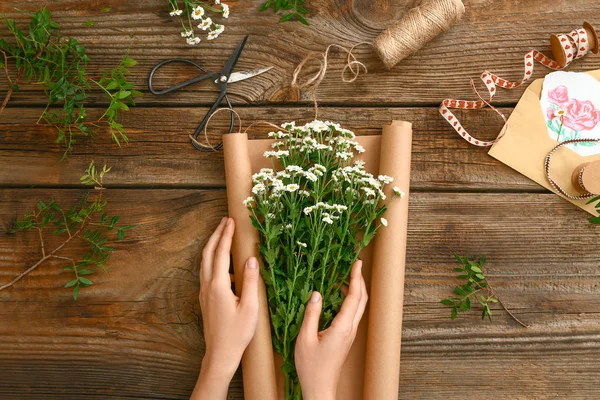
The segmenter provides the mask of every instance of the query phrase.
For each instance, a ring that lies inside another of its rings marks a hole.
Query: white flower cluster
[[[340,204],[329,204],[322,202],[318,202],[313,206],[305,207],[303,211],[305,215],[315,214],[321,217],[322,221],[330,225],[334,224],[334,221],[340,219],[340,217],[343,212],[348,210],[347,206]]]
[[[212,18],[206,15],[207,10],[216,13],[221,14],[224,19],[228,18],[230,13],[229,5],[223,3],[219,0],[214,0],[214,4],[221,7],[209,6],[207,3],[197,0],[169,0],[172,10],[169,14],[172,17],[180,17],[184,29],[181,33],[181,36],[186,39],[187,44],[191,45],[195,45],[201,42],[201,38],[195,35],[194,26],[203,31],[208,31],[207,36],[207,40],[215,40],[225,29],[224,25],[215,23]],[[184,10],[192,10],[189,14],[183,15]],[[178,2],[183,1],[184,7],[180,8]]]

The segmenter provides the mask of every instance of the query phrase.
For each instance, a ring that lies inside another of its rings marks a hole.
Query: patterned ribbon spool
[[[557,182],[553,180],[550,174],[550,170],[552,155],[560,148],[569,144],[578,143],[600,142],[600,139],[588,139],[582,138],[580,139],[573,139],[562,142],[555,146],[548,154],[545,159],[544,165],[546,177],[551,186],[559,193],[565,197],[574,200],[581,200],[590,199],[596,196],[596,194],[590,192],[588,188],[584,185],[583,179],[583,175],[585,171],[585,166],[580,166],[577,170],[577,179],[574,179],[574,186],[584,194],[576,195],[572,195],[566,192]]]
[[[486,147],[492,146],[498,139],[491,141],[482,141],[471,136],[464,128],[450,109],[478,109],[489,107],[501,116],[506,123],[507,119],[502,112],[490,104],[499,87],[507,89],[514,89],[526,83],[532,77],[535,61],[555,71],[562,70],[568,66],[575,60],[581,58],[590,52],[597,54],[599,49],[598,38],[596,31],[589,23],[584,22],[583,27],[572,31],[567,34],[559,34],[551,35],[551,43],[554,60],[535,49],[527,53],[524,58],[524,75],[522,80],[518,82],[512,82],[502,78],[488,71],[484,71],[480,77],[488,91],[489,99],[484,99],[475,86],[473,78],[471,81],[471,88],[480,100],[474,101],[451,99],[444,99],[439,108],[440,113],[466,141],[477,146]]]

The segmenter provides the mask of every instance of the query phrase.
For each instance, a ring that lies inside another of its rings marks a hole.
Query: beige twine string
[[[373,42],[373,46],[386,67],[390,69],[400,61],[416,52],[427,44],[434,37],[450,28],[454,24],[458,23],[465,11],[464,6],[460,0],[425,0],[421,5],[409,10],[398,22],[381,33]]]
[[[349,49],[337,44],[332,44],[328,46],[324,52],[313,52],[306,56],[298,65],[294,71],[291,84],[292,88],[312,90],[315,112],[315,119],[318,119],[318,106],[316,92],[318,87],[324,78],[328,67],[328,59],[330,50],[335,47],[347,53],[347,61],[341,73],[342,82],[349,83],[354,82],[361,73],[361,67],[364,71],[364,73],[368,73],[367,67],[354,56],[353,52],[356,47],[364,44],[371,45],[369,42],[361,42],[354,45]],[[306,64],[310,61],[316,59],[320,65],[318,71],[304,82],[299,84],[299,75]],[[348,79],[346,71],[350,71],[351,75]]]

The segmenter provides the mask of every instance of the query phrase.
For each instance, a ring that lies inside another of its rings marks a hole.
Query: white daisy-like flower
[[[295,128],[295,121],[290,122],[284,123],[281,126],[282,128],[287,129],[291,129]]]
[[[324,219],[323,217],[323,222],[327,223],[327,224],[331,225],[335,222],[329,217],[325,217]]]
[[[181,37],[189,37],[193,34],[193,30],[188,30],[190,31],[185,31],[181,32]]]
[[[265,191],[266,189],[265,185],[261,183],[254,185],[254,187],[252,189],[252,193],[257,194],[259,194]]]
[[[394,178],[386,175],[380,175],[379,174],[378,179],[385,184],[389,184],[393,182],[394,180]]]
[[[286,191],[290,192],[294,192],[298,190],[299,189],[299,185],[295,184],[288,184],[286,187]]]
[[[362,145],[358,144],[354,146],[355,150],[360,154],[360,153],[364,153],[366,151]]]
[[[309,197],[310,195],[310,193],[308,191],[304,190],[303,190],[299,192],[301,196],[305,197]]]
[[[216,5],[220,4],[220,1],[222,0],[215,0],[215,4],[218,4]]]
[[[313,206],[308,206],[310,207],[305,207],[303,211],[306,215],[308,215],[313,211],[315,207]]]
[[[251,197],[246,198],[243,202],[244,206],[248,207],[254,202],[254,198],[250,196]]]
[[[179,9],[178,10],[174,10],[168,14],[172,17],[179,16],[181,15],[183,11]]]
[[[219,35],[219,33],[218,32],[213,30],[214,31],[210,31],[207,36],[207,40],[212,40],[216,39]]]
[[[287,172],[294,173],[299,173],[303,172],[303,168],[299,166],[295,165],[289,165],[285,168]]]
[[[195,45],[199,43],[200,43],[201,39],[198,37],[190,37],[186,39],[187,44],[191,45]]]
[[[388,226],[388,222],[386,218],[381,217],[380,219],[381,223],[382,226],[386,227]]]
[[[269,213],[266,215],[267,219],[275,219],[275,214],[273,213]]]
[[[362,187],[361,189],[363,190],[368,197],[375,197],[376,194],[374,190],[370,188],[366,187]]]
[[[191,14],[192,18],[195,20],[201,19],[204,16],[205,12],[204,8],[200,7],[202,6],[198,6],[194,8]]]
[[[287,230],[291,230],[293,226],[291,225],[293,224],[286,224],[284,228]]]
[[[228,5],[223,3],[222,6],[223,16],[224,18],[228,18],[229,16],[230,10],[229,12],[229,7]]]
[[[316,182],[318,179],[317,175],[311,172],[306,172],[304,175],[306,178],[312,182]]]
[[[204,31],[205,31],[210,28],[210,27],[212,24],[212,19],[209,17],[205,18],[207,19],[202,20],[202,21],[198,26],[198,28]]]
[[[405,193],[397,186],[394,186],[393,189],[394,195],[401,197],[399,198],[403,198],[405,197]]]
[[[298,246],[305,248],[307,248],[307,244],[303,242],[297,241]]]

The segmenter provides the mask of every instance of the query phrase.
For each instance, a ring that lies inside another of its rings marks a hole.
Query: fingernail
[[[315,303],[319,302],[321,297],[319,292],[316,291],[312,293],[310,300],[310,302]]]
[[[233,219],[231,218],[227,218],[227,225],[230,225],[232,223]]]
[[[258,268],[258,263],[256,258],[252,257],[248,260],[248,262],[247,264],[248,268],[254,269]]]
[[[227,217],[223,217],[220,223],[221,224],[222,224],[229,218]]]

